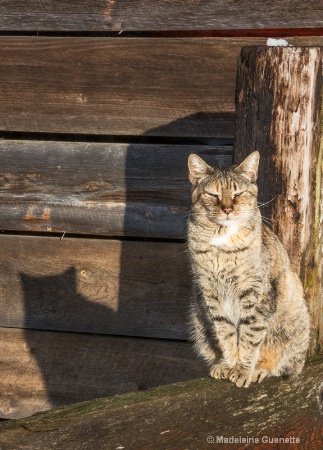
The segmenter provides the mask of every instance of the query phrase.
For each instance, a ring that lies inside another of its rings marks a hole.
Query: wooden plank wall
[[[135,136],[213,137],[234,138],[235,108],[234,99],[237,61],[241,48],[247,45],[265,45],[267,38],[194,38],[81,38],[25,37],[2,37],[0,51],[0,127],[2,131]],[[288,38],[290,45],[321,45],[322,37]]]
[[[57,31],[114,31],[189,30],[213,30],[217,31],[238,30],[259,30],[261,35],[268,36],[268,30],[275,29],[306,29],[315,32],[322,27],[322,16],[323,6],[319,0],[310,0],[305,3],[301,0],[287,0],[283,2],[264,0],[260,2],[256,0],[246,0],[242,6],[234,0],[206,0],[202,2],[198,0],[192,0],[188,3],[177,0],[166,2],[162,0],[154,0],[154,6],[144,0],[104,0],[96,3],[91,0],[73,0],[73,2],[63,2],[59,0],[2,0],[0,7],[0,30]]]
[[[0,209],[0,295],[0,361],[2,369],[0,404],[0,417],[18,418],[59,405],[206,375],[206,368],[193,354],[188,339],[186,316],[189,301],[190,279],[184,244],[190,189],[187,179],[187,156],[192,152],[199,153],[211,164],[230,165],[232,157],[232,141],[235,131],[234,100],[237,58],[243,45],[265,45],[267,37],[280,32],[292,45],[323,45],[323,39],[320,35],[319,2],[276,2],[245,2],[243,9],[237,2],[210,1],[191,3],[155,1],[153,7],[149,2],[120,0],[97,2],[78,0],[69,3],[53,0],[36,1],[3,1],[0,6]]]
[[[78,142],[61,142],[57,141],[39,142],[32,140],[10,141],[0,141],[1,164],[0,169],[0,222],[3,229],[30,231],[56,231],[56,232],[145,237],[156,238],[184,238],[190,199],[190,190],[186,168],[188,155],[194,151],[204,156],[206,160],[226,167],[231,161],[231,147],[222,147],[194,145],[167,145]]]

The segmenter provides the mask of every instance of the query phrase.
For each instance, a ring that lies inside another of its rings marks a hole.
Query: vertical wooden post
[[[322,64],[322,53],[320,48],[312,47],[305,48],[287,47],[247,47],[242,50],[238,67],[236,95],[237,121],[235,144],[235,162],[239,163],[246,155],[255,150],[259,150],[261,157],[259,181],[260,202],[265,204],[260,208],[265,219],[270,221],[273,229],[279,237],[289,254],[295,271],[300,275],[304,285],[307,300],[312,318],[313,336],[310,349],[311,353],[323,348],[323,225],[322,164],[323,142],[321,116]]]

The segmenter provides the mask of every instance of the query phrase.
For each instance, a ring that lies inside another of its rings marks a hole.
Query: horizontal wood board
[[[321,374],[322,354],[309,362],[305,367],[303,374],[296,380],[283,380],[276,378],[265,380],[261,386],[253,385],[247,389],[239,389],[227,380],[199,379],[156,388],[146,392],[140,392],[78,404],[58,410],[51,411],[29,418],[0,425],[1,440],[5,448],[26,449],[63,448],[67,450],[81,448],[85,450],[130,449],[164,450],[224,448],[230,450],[249,448],[260,450],[315,449],[321,449],[323,432],[322,409],[322,379]],[[277,443],[270,439],[284,439]],[[236,438],[239,442],[232,442],[232,438]]]
[[[0,274],[0,326],[9,327],[41,329],[175,339],[188,339],[187,313],[189,305],[191,284],[184,244],[172,243],[101,239],[65,238],[0,235]]]
[[[203,363],[197,360],[189,343],[160,340],[154,340],[68,333],[10,329],[0,328],[0,353],[1,369],[0,392],[0,417],[13,419],[29,416],[37,412],[82,401],[129,392],[141,391],[160,385],[196,378],[207,375],[207,370]]]
[[[0,37],[0,131],[126,135],[169,136],[204,136],[233,137],[235,129],[234,99],[237,59],[242,47],[246,45],[259,45],[267,43],[265,39],[236,39],[232,38],[200,39],[181,38],[177,39],[92,38]],[[304,38],[290,38],[290,43],[296,45],[323,45],[323,38]]]
[[[181,238],[185,237],[191,190],[188,178],[187,160],[190,153],[198,153],[212,165],[229,166],[232,160],[232,147],[219,147],[192,145],[156,145],[53,142],[23,141],[5,141],[0,141],[0,229],[6,229],[28,231],[57,231],[61,232],[172,238]]]
[[[231,74],[231,83],[226,79],[235,56],[230,48],[208,40],[125,39],[75,38],[5,38],[0,38],[0,96],[3,100],[0,106],[0,130],[61,133],[96,134],[194,136],[231,135],[234,119],[233,88],[235,73]]]
[[[75,0],[71,2],[63,2],[59,0],[24,1],[18,0],[2,0],[0,7],[0,30],[58,31],[131,31],[172,30],[219,30],[293,28],[323,28],[323,6],[319,0],[310,0],[305,2],[300,0],[288,0],[281,2],[265,0],[260,2],[256,0],[249,0],[242,3],[231,0],[208,0],[201,2],[197,0],[192,0],[185,2],[178,0],[169,1],[157,0],[150,2],[143,0],[104,0],[96,3],[90,0]]]

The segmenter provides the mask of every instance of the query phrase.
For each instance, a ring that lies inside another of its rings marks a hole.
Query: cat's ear
[[[195,154],[191,154],[188,159],[189,179],[192,185],[196,185],[199,181],[199,180],[208,175],[210,175],[214,173],[214,171],[211,166],[210,166],[197,155]]]
[[[243,162],[234,169],[234,172],[238,173],[249,180],[250,182],[255,183],[257,179],[258,174],[258,170],[260,155],[258,151],[254,151],[254,152],[247,156]]]

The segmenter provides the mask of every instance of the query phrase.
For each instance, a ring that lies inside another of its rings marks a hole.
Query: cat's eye
[[[237,193],[233,194],[233,197],[234,199],[240,196],[245,192],[243,191],[239,192],[235,192]]]
[[[215,198],[218,202],[220,199],[220,198],[219,194],[213,193],[206,191],[205,190],[205,194],[207,194],[209,196]]]

